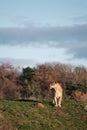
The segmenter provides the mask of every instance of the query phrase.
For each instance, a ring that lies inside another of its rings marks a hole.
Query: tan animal
[[[63,90],[60,84],[58,83],[53,82],[53,83],[50,84],[50,89],[54,89],[54,92],[53,103],[57,108],[58,106],[61,107],[62,97],[63,94]]]

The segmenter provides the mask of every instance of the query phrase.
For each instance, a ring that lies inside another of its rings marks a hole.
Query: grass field
[[[87,128],[87,104],[85,103],[72,100],[66,99],[68,100],[63,101],[62,106],[64,106],[60,109],[61,108],[56,108],[52,105],[51,101],[43,101],[25,100],[0,100],[0,130],[86,130]],[[41,102],[44,106],[45,107],[41,107],[36,104],[39,102]]]

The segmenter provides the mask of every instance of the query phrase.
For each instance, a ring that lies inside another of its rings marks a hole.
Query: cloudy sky
[[[0,0],[0,63],[10,63],[14,65],[15,66],[34,66],[38,64],[46,63],[50,62],[54,62],[77,65],[83,65],[87,67],[87,0]]]

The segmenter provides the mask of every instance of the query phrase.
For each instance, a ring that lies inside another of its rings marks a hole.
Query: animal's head
[[[55,82],[52,82],[50,85],[50,89],[56,88],[55,87]]]

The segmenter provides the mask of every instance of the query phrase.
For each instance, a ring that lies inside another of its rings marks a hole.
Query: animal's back
[[[62,94],[63,89],[62,88],[60,84],[58,83],[56,83],[55,86],[56,87],[56,91],[58,91]]]

